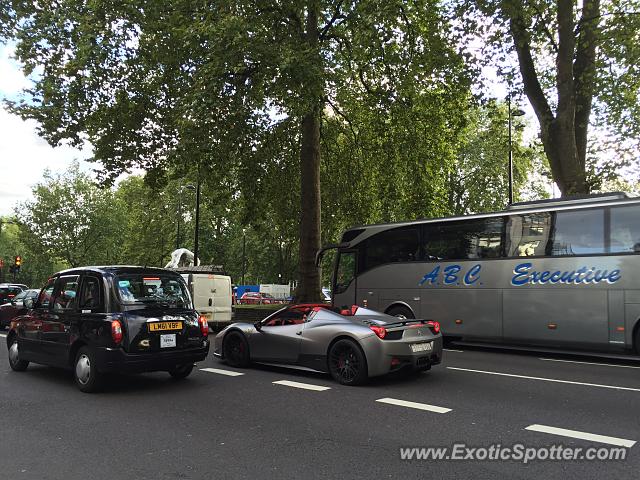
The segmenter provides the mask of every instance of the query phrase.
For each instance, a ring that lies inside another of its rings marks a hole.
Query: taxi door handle
[[[296,331],[296,335],[302,335],[302,331],[298,331],[297,333]]]

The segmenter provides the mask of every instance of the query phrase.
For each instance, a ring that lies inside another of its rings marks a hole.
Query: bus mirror
[[[345,247],[347,246],[346,242],[341,244],[329,244],[322,248],[316,253],[315,262],[316,267],[319,267],[321,262],[324,256],[324,254],[327,250],[341,248]]]

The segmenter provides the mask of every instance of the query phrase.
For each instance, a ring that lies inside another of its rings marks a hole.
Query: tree
[[[22,226],[21,241],[33,252],[37,252],[49,258],[50,263],[64,262],[69,268],[91,264],[110,264],[121,255],[121,245],[114,239],[122,229],[121,216],[115,214],[113,194],[110,190],[99,189],[88,176],[80,171],[77,162],[66,174],[56,175],[45,172],[44,181],[33,188],[33,200],[27,201],[18,207],[16,213]]]
[[[596,125],[606,125],[620,135],[616,141],[640,138],[640,129],[636,127],[640,118],[640,85],[637,81],[637,60],[640,50],[637,41],[631,40],[640,28],[640,3],[636,0],[583,0],[578,7],[576,0],[465,0],[458,3],[457,13],[465,17],[467,32],[477,32],[490,40],[491,53],[483,52],[484,58],[509,76],[509,60],[513,52],[517,59],[522,86],[536,114],[540,127],[540,136],[553,176],[563,195],[588,193],[597,180],[587,175],[595,163],[612,164],[610,160],[589,158],[589,129]]]
[[[182,0],[171,2],[141,1],[134,6],[127,3],[60,1],[53,9],[31,3],[15,2],[10,35],[17,40],[16,52],[28,72],[44,67],[26,101],[13,105],[13,111],[40,122],[42,135],[51,143],[91,141],[95,160],[102,162],[111,177],[135,165],[152,171],[188,163],[198,165],[198,170],[245,178],[266,164],[277,164],[280,157],[260,157],[275,150],[264,145],[280,121],[296,124],[299,192],[299,300],[313,300],[319,296],[319,275],[313,259],[320,245],[321,223],[321,127],[328,103],[339,109],[343,101],[373,99],[379,110],[405,99],[397,95],[397,87],[414,81],[431,92],[439,110],[457,101],[457,95],[468,88],[462,63],[449,44],[447,24],[436,0],[308,0],[256,1],[228,0],[199,3]]]

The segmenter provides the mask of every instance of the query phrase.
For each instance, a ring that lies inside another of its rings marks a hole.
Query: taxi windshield
[[[170,307],[179,308],[191,308],[191,303],[190,298],[183,280],[175,275],[141,274],[131,274],[123,273],[116,276],[116,284],[119,296],[122,302],[128,304],[142,304],[152,306]]]

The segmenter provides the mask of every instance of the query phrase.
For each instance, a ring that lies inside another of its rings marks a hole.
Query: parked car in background
[[[24,305],[24,301],[28,298],[34,301],[40,291],[36,289],[27,289],[29,290],[24,290],[17,294],[11,301],[0,306],[0,328],[5,328],[9,326],[12,319],[27,312],[27,309]]]
[[[24,303],[30,312],[15,319],[6,337],[10,367],[15,371],[24,371],[31,362],[72,369],[76,385],[81,391],[90,392],[99,388],[102,375],[107,372],[137,373],[155,371],[166,371],[176,379],[186,378],[191,372],[195,363],[205,359],[209,351],[208,322],[195,311],[185,283],[180,274],[159,268],[110,266],[77,268],[60,272],[52,276],[35,301],[27,298]]]
[[[0,286],[0,305],[10,302],[14,297],[24,290],[28,288],[27,286],[22,284],[8,283],[2,283]]]
[[[256,292],[245,292],[238,301],[239,304],[251,305],[262,304],[276,304],[280,302],[268,293]]]

